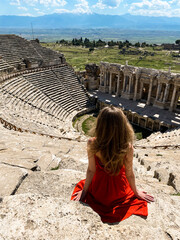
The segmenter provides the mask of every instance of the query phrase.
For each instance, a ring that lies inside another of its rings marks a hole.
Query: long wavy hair
[[[101,161],[104,166],[105,171],[112,175],[118,175],[119,172],[124,163],[124,159],[128,149],[129,144],[133,144],[134,136],[134,132],[132,127],[122,110],[113,106],[108,107],[104,107],[100,112],[98,116],[96,125],[95,130],[95,138],[90,145],[90,150],[95,154],[99,151],[102,157]]]

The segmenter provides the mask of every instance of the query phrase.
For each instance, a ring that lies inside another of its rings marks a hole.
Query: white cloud
[[[20,6],[20,7],[17,8],[20,10],[27,11],[29,10],[25,7]]]
[[[173,5],[178,3],[180,0],[162,1],[164,0],[143,0],[140,2],[133,2],[130,7],[129,9],[129,13],[136,15],[151,16],[162,16],[175,17],[179,17],[180,15],[180,10],[176,7],[175,9]]]
[[[124,0],[98,0],[98,1],[95,5],[91,6],[94,8],[98,8],[101,9],[110,8],[110,9],[119,7],[120,3]]]
[[[77,2],[79,3],[75,4],[75,9],[71,12],[76,13],[83,13],[81,14],[87,13],[91,13],[90,7],[89,6],[88,1],[84,0],[77,0]]]
[[[105,9],[107,6],[101,2],[103,1],[101,0],[99,0],[98,3],[92,6],[94,8]]]
[[[64,0],[39,0],[39,3],[43,5],[47,6],[51,5],[49,6],[55,6],[53,7],[58,6],[64,6],[68,3]],[[33,0],[35,1],[37,0]]]
[[[174,17],[179,17],[180,15],[180,7],[179,9],[175,9],[171,10],[168,11],[164,9],[165,10],[148,10],[142,9],[136,10],[136,14],[135,15],[151,16],[155,16],[153,17],[159,16]]]
[[[10,2],[10,5],[20,5],[20,0],[12,0],[14,1]]]
[[[19,5],[24,4],[24,3],[28,5],[33,6],[38,3],[45,6],[52,6],[54,7],[61,6],[61,7],[66,5],[67,3],[67,1],[63,0],[11,0],[10,4],[13,5]]]
[[[131,5],[131,9],[140,8],[147,7],[145,8],[156,9],[162,8],[164,9],[168,9],[170,8],[170,4],[166,1],[158,0],[152,0],[150,1],[146,0],[141,1],[143,2],[133,3]]]
[[[84,0],[77,0],[78,3],[73,6],[76,7],[72,10],[64,9],[55,9],[55,11],[53,12],[58,13],[72,13],[79,14],[83,14],[87,13],[88,14],[92,13],[89,6],[88,1]]]

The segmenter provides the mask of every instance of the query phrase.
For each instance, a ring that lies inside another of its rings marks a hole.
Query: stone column
[[[165,94],[164,95],[163,102],[164,104],[167,100],[169,92],[170,84],[166,83]]]
[[[173,111],[173,108],[176,94],[177,88],[177,87],[178,86],[174,85],[173,95],[172,96],[169,110],[172,111]]]
[[[119,92],[120,82],[120,74],[118,74],[117,77],[118,77],[117,80],[117,89],[116,96],[119,96]]]
[[[104,86],[106,89],[107,81],[107,71],[105,71],[104,74]]]
[[[141,81],[140,88],[140,100],[142,97],[142,95],[144,83],[142,82]]]
[[[126,79],[126,76],[124,74],[123,87],[123,92],[125,92]]]
[[[136,101],[137,95],[138,82],[138,78],[136,77],[135,87],[134,98],[133,96],[133,101]]]
[[[100,76],[100,86],[102,86],[103,78],[103,73],[101,71]]]
[[[147,105],[151,105],[150,104],[151,95],[152,91],[153,80],[151,77],[150,81],[149,90],[148,94]]]
[[[133,76],[129,77],[129,84],[128,93],[131,93],[131,87],[132,81],[132,77]]]
[[[158,86],[156,96],[156,102],[158,100],[160,96],[159,96],[161,92],[162,87],[162,83],[158,83]]]
[[[110,72],[110,76],[109,89],[109,94],[112,94],[112,72]]]

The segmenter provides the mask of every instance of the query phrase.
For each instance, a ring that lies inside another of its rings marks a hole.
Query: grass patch
[[[96,120],[96,118],[92,116],[91,116],[88,118],[84,121],[83,121],[82,125],[82,129],[86,135],[87,135],[91,136],[92,134],[91,135],[90,130],[94,127]]]
[[[171,195],[175,196],[180,196],[180,192],[177,193]]]
[[[80,120],[82,116],[78,117],[73,121],[73,127],[75,127],[75,124]]]
[[[59,165],[53,168],[50,169],[52,170],[58,170],[59,169]]]
[[[87,118],[87,119],[83,121],[82,125],[82,129],[85,134],[91,136],[93,136],[93,132],[91,131],[94,127],[96,123],[96,119],[98,119],[94,116],[91,116]],[[137,140],[140,140],[147,137],[148,136],[152,133],[151,131],[147,130],[135,125],[133,125],[133,127],[135,134]]]
[[[74,46],[65,46],[53,43],[41,43],[43,47],[47,47],[53,50],[63,53],[65,57],[67,62],[77,71],[81,71],[85,69],[85,65],[89,63],[93,63],[100,64],[101,61],[120,64],[124,65],[128,60],[128,64],[138,67],[152,68],[162,70],[168,71],[170,66],[172,72],[180,72],[179,58],[175,59],[170,51],[155,49],[157,48],[147,47],[140,50],[143,52],[155,53],[153,57],[151,54],[146,56],[142,54],[133,55],[127,54],[120,54],[120,49],[116,46],[108,48],[103,47],[101,48],[95,48],[93,52],[89,52],[89,48],[80,47]],[[126,50],[137,50],[134,46]]]
[[[141,140],[143,138],[142,133],[143,132],[139,132],[135,133],[135,135],[137,140]]]

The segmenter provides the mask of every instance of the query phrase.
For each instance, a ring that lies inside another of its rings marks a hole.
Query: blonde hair
[[[121,109],[112,106],[106,107],[101,110],[98,116],[95,131],[95,138],[90,145],[90,150],[95,154],[99,151],[102,157],[101,161],[104,166],[105,171],[112,175],[117,175],[124,163],[124,158],[127,152],[129,145],[133,143],[134,133],[133,129],[128,120]]]

